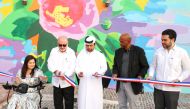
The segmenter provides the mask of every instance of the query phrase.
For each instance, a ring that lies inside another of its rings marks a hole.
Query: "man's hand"
[[[83,72],[81,72],[77,75],[80,77],[83,77],[83,75],[84,77]]]
[[[138,79],[143,79],[142,76],[137,76]]]
[[[15,83],[18,84],[22,83],[21,82],[21,79],[18,77],[15,78]]]
[[[65,80],[66,79],[62,76],[65,76],[65,74],[60,74],[60,78],[61,80]]]
[[[113,74],[112,77],[113,79],[117,78],[117,74]]]
[[[145,79],[148,80],[152,80],[154,78],[151,76],[149,76]]]
[[[113,74],[112,76],[113,78],[117,78],[117,74]]]
[[[171,82],[175,83],[180,82],[180,80],[178,79],[176,79]]]
[[[61,72],[57,70],[55,72],[54,70],[54,74],[57,76],[60,76],[61,74]]]
[[[43,81],[47,82],[48,78],[45,76],[39,76],[39,78],[42,82]]]
[[[97,79],[99,77],[97,72],[92,75],[95,76]]]
[[[178,79],[176,79],[170,82],[175,83],[180,82],[180,80]],[[173,87],[175,87],[175,85],[170,85]]]

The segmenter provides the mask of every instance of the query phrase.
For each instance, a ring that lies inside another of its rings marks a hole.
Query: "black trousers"
[[[172,91],[164,91],[154,88],[154,97],[155,109],[177,109],[178,101],[179,97],[179,93],[181,92],[174,91],[176,92]]]
[[[53,87],[53,93],[54,105],[55,109],[63,109],[63,99],[64,97],[65,105],[65,109],[73,109],[74,107],[74,88],[72,86],[64,88],[60,88],[60,87],[58,88],[54,86]]]

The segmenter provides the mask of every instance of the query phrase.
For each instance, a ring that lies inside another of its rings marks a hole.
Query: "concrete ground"
[[[114,89],[104,89],[104,109],[119,109],[118,107],[117,94],[116,94]],[[146,92],[146,93],[138,95],[138,101],[136,103],[137,109],[154,109],[153,98],[153,97],[152,93],[150,93]],[[45,89],[42,90],[43,96],[42,103],[42,107],[47,107],[49,109],[54,109],[53,104],[53,97],[52,92],[53,94],[52,87],[49,83],[48,85],[46,85]],[[178,104],[178,109],[190,109],[190,94],[180,94],[179,105]],[[2,90],[0,90],[0,109],[6,109],[7,104],[6,103],[6,92],[4,89],[4,94],[2,94]],[[77,109],[77,102],[75,102],[75,108],[73,109]],[[4,102],[3,100],[4,98]]]

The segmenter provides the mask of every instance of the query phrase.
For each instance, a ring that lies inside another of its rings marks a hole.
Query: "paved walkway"
[[[104,109],[118,109],[117,94],[116,96],[115,90],[111,89],[104,89]],[[138,101],[136,103],[137,109],[154,109],[153,98],[153,97],[152,93],[144,93],[146,94],[142,94],[138,95]],[[53,97],[52,92],[53,94],[52,87],[49,83],[49,85],[46,85],[45,89],[42,91],[43,95],[42,103],[42,107],[48,107],[48,109],[54,109],[53,104]],[[190,109],[190,94],[181,94],[180,96],[178,109]],[[6,109],[6,102],[4,102],[4,106],[0,107],[0,109]],[[77,102],[75,102],[75,108],[73,109],[77,109]],[[1,95],[0,98],[2,95],[1,93]],[[4,95],[6,95],[5,93]],[[2,106],[2,103],[1,104]]]

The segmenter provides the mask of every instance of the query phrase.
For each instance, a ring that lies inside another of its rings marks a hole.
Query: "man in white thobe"
[[[95,41],[96,39],[92,36],[87,36],[85,39],[85,49],[82,50],[77,57],[76,64],[76,72],[80,80],[78,94],[78,109],[103,109],[103,93],[102,78],[97,76],[99,74],[103,76],[107,69],[107,65],[105,57],[102,53],[94,49],[95,47]]]

